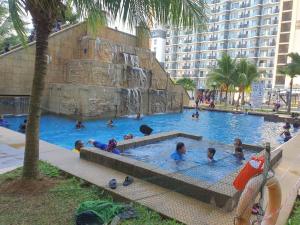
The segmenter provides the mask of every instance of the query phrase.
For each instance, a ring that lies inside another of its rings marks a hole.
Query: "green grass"
[[[74,217],[76,209],[81,202],[88,200],[106,199],[104,200],[112,199],[109,195],[99,188],[93,185],[90,185],[74,177],[70,177],[62,176],[60,171],[56,168],[46,163],[39,163],[40,173],[49,180],[55,182],[54,186],[40,194],[28,195],[0,193],[0,224],[11,225],[21,224],[24,225],[74,225]],[[129,220],[122,222],[121,225],[178,225],[180,224],[172,220],[162,219],[159,214],[140,205],[136,204],[134,206],[139,215],[137,219]],[[18,169],[0,176],[0,187],[10,181],[17,180],[21,175],[22,169]]]
[[[295,207],[293,212],[292,215],[288,221],[287,225],[300,225],[300,200],[298,199],[295,204]]]

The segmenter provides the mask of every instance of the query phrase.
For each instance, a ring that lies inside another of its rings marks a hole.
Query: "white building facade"
[[[217,63],[217,59],[220,59],[223,53],[227,53],[233,58],[246,58],[257,64],[259,70],[263,72],[266,88],[272,88],[272,82],[275,75],[274,66],[276,43],[278,32],[280,0],[207,0],[207,14],[209,19],[205,30],[202,28],[196,29],[170,28],[166,29],[166,38],[165,53],[165,70],[175,79],[186,77],[192,78],[196,81],[198,88],[205,88],[208,72],[215,67]],[[156,53],[159,48],[156,47]]]

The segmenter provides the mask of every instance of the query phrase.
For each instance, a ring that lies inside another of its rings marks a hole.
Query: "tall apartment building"
[[[157,59],[161,64],[162,65],[164,66],[165,58],[166,39],[166,30],[163,26],[155,25],[151,31],[151,35],[150,46],[152,52],[154,52]]]
[[[277,68],[288,63],[290,59],[287,57],[288,53],[294,52],[298,52],[300,55],[300,0],[282,0],[280,5],[279,28],[279,34],[277,38],[277,42],[275,64],[275,74]],[[289,88],[290,80],[288,76],[282,75],[278,74],[273,80],[273,84],[276,89]],[[294,81],[294,88],[300,88],[300,77],[298,76]]]
[[[199,88],[205,87],[208,72],[216,65],[217,61],[225,51],[233,58],[246,58],[255,62],[264,75],[266,88],[271,88],[274,75],[274,59],[278,29],[280,0],[207,0],[207,14],[209,19],[205,31],[203,28],[195,29],[173,28],[168,28],[166,35],[166,49],[156,49],[156,51],[165,51],[165,68],[173,78],[177,79],[183,77],[188,77],[194,79],[197,83]]]

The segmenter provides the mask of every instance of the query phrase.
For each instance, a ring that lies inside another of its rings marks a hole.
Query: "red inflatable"
[[[263,172],[263,169],[265,160],[266,159],[262,156],[258,157],[252,157],[250,161],[248,161],[244,167],[240,172],[235,179],[233,183],[233,186],[239,191],[245,190],[244,189],[248,181],[253,177]]]

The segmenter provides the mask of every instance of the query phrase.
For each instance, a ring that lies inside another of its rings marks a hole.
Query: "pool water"
[[[124,152],[125,156],[150,164],[156,168],[163,169],[171,173],[179,173],[192,178],[205,181],[209,183],[215,183],[230,174],[236,171],[243,163],[235,158],[233,154],[233,146],[218,143],[205,140],[199,141],[187,138],[178,137],[140,147],[129,149]],[[185,144],[187,151],[184,156],[184,160],[176,163],[170,156],[175,150],[176,144],[181,141]],[[214,158],[217,162],[210,163],[207,158],[207,147],[212,147],[216,149],[216,153]],[[244,155],[247,161],[255,152],[244,150]]]
[[[41,129],[40,138],[46,141],[69,149],[73,149],[75,141],[79,139],[86,142],[91,138],[103,142],[107,142],[110,138],[115,138],[122,141],[124,134],[132,133],[135,137],[140,136],[144,136],[138,131],[141,124],[146,124],[154,129],[153,133],[172,131],[180,131],[202,136],[206,139],[228,144],[232,143],[234,138],[238,137],[242,139],[243,143],[254,144],[263,144],[268,141],[274,146],[279,145],[279,135],[282,131],[283,123],[277,123],[264,121],[263,117],[240,114],[236,114],[217,112],[201,111],[199,120],[194,120],[190,117],[194,110],[186,110],[182,113],[163,114],[144,116],[141,121],[126,117],[114,119],[115,127],[109,129],[106,125],[107,120],[90,120],[84,122],[85,128],[79,130],[75,129],[75,120],[60,116],[54,115],[43,115],[41,121]],[[9,129],[18,130],[19,126],[23,121],[25,117],[8,117],[7,119],[10,125]]]

